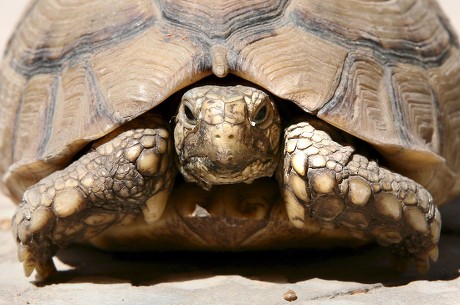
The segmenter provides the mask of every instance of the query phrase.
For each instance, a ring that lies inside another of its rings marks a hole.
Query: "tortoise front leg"
[[[158,219],[162,213],[174,181],[174,169],[171,154],[172,145],[168,129],[159,118],[154,117],[141,123],[149,128],[127,130],[76,161],[66,168],[43,179],[26,191],[13,219],[13,232],[18,244],[18,258],[23,262],[26,275],[29,276],[35,268],[39,275],[45,278],[55,271],[52,258],[60,247],[73,242],[86,240],[96,235],[115,223],[128,223],[142,212],[147,223]]]
[[[381,167],[375,162],[355,153],[352,147],[335,143],[326,132],[316,129],[308,123],[300,123],[287,128],[285,136],[284,163],[279,173],[285,189],[284,198],[289,218],[296,227],[302,228],[307,221],[316,221],[324,228],[345,227],[354,236],[361,238],[373,238],[383,245],[392,245],[399,256],[405,257],[410,256],[415,258],[419,271],[426,272],[429,267],[429,258],[436,262],[438,250],[437,246],[441,223],[440,214],[427,190],[412,180]]]

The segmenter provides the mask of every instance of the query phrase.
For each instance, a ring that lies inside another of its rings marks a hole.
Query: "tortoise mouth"
[[[232,162],[232,156],[229,156],[229,162],[226,163],[218,161],[213,161],[206,157],[200,158],[205,165],[208,171],[215,173],[224,177],[229,176],[235,179],[237,175],[243,171],[249,166],[258,161],[254,159],[249,160],[245,163],[240,163]],[[196,162],[197,160],[193,160]]]
[[[251,183],[255,180],[262,177],[272,177],[278,163],[272,158],[265,160],[251,159],[246,162],[237,164],[229,163],[224,164],[224,163],[212,161],[208,158],[195,156],[188,159],[184,166],[179,169],[183,172],[185,172],[183,176],[187,182],[195,182],[208,191],[213,185],[218,185],[244,183]]]

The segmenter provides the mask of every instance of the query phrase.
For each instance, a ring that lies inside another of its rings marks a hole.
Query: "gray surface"
[[[389,268],[386,250],[372,246],[353,250],[346,250],[279,253],[263,253],[248,255],[218,255],[182,253],[170,254],[156,254],[140,256],[113,255],[84,248],[70,249],[60,252],[56,261],[59,272],[54,281],[44,284],[34,282],[32,278],[25,278],[16,257],[16,248],[10,233],[10,219],[15,206],[5,198],[0,195],[0,304],[207,304],[288,304],[283,299],[283,293],[289,289],[296,291],[298,299],[294,304],[460,304],[460,281],[459,277],[460,261],[460,200],[443,210],[444,230],[440,247],[440,260],[431,269],[427,277],[419,276],[413,268],[404,273],[396,273]],[[11,31],[26,0],[0,0],[0,51]],[[455,27],[460,29],[460,0],[445,0],[440,2],[452,20]]]
[[[16,260],[16,248],[9,232],[10,218],[13,211],[13,205],[1,205],[0,215],[0,304],[126,304],[284,304],[283,295],[288,289],[294,290],[299,298],[294,304],[456,304],[460,301],[460,281],[458,277],[460,266],[460,236],[452,230],[443,234],[440,249],[440,258],[426,276],[420,276],[412,267],[404,273],[399,273],[391,269],[386,250],[375,245],[357,249],[338,249],[331,251],[307,251],[217,255],[202,253],[157,253],[137,255],[129,254],[110,254],[83,247],[78,247],[62,250],[55,259],[59,272],[50,282],[42,283],[24,277],[21,266]]]

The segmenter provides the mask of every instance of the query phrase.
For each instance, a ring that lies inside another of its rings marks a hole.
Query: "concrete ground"
[[[25,304],[215,304],[286,304],[283,294],[291,288],[298,297],[294,304],[460,304],[460,204],[460,199],[443,209],[444,231],[441,238],[439,262],[433,265],[426,276],[420,276],[412,267],[404,273],[397,273],[390,268],[386,250],[372,245],[357,249],[339,249],[332,251],[271,252],[233,255],[217,255],[198,253],[165,253],[130,255],[106,253],[87,248],[72,248],[61,251],[55,261],[60,271],[52,281],[47,283],[35,282],[33,278],[24,278],[21,265],[16,259],[16,247],[10,233],[10,220],[15,207],[8,199],[0,195],[0,305]],[[0,52],[15,23],[26,0],[0,0]],[[455,27],[460,30],[460,2],[453,0],[443,0],[442,4]]]

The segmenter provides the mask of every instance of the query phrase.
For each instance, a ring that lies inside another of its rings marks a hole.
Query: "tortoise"
[[[28,277],[34,270],[45,279],[55,271],[52,258],[60,248],[73,243],[86,243],[112,251],[177,250],[240,251],[363,244],[373,241],[389,247],[402,262],[412,258],[421,272],[427,272],[430,261],[437,261],[441,219],[437,208],[460,193],[460,58],[457,37],[437,4],[431,0],[366,1],[276,0],[216,1],[117,0],[60,2],[52,0],[35,0],[29,5],[7,47],[1,67],[0,168],[3,187],[19,205],[12,221],[13,234],[18,244],[18,255]]]

